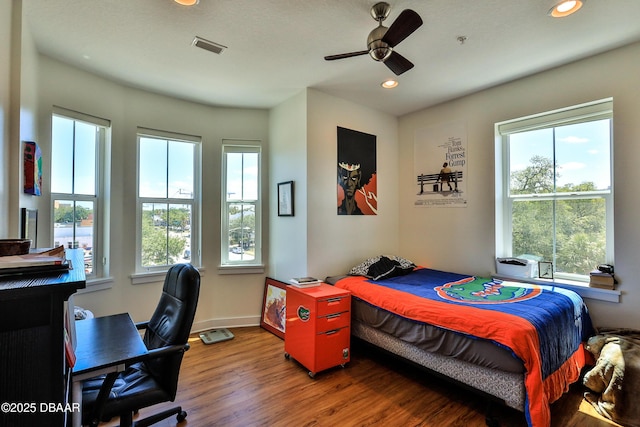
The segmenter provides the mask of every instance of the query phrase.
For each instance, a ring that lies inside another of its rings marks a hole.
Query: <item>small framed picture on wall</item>
[[[278,216],[294,216],[294,181],[288,181],[279,183],[278,184]]]

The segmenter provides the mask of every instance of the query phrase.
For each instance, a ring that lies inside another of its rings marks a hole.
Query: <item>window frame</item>
[[[134,284],[145,283],[150,280],[144,278],[144,274],[151,274],[151,280],[158,274],[164,274],[173,264],[153,266],[142,266],[142,206],[147,203],[153,203],[171,205],[191,205],[190,243],[191,251],[189,263],[196,267],[201,267],[201,175],[202,137],[148,128],[138,127],[136,133],[136,230],[135,274],[132,276]],[[140,184],[141,138],[149,138],[161,141],[169,141],[193,144],[194,149],[193,168],[193,194],[192,198],[150,197],[140,197]]]
[[[220,267],[221,271],[242,273],[247,272],[261,272],[263,267],[262,238],[262,201],[263,197],[262,192],[262,173],[263,169],[262,158],[262,147],[259,141],[255,141],[223,140],[222,147],[221,201],[221,212]],[[229,204],[254,204],[255,208],[255,252],[253,260],[229,260],[230,247],[229,242]],[[254,153],[258,155],[257,168],[257,200],[241,199],[227,200],[227,153]]]
[[[60,200],[69,200],[74,202],[93,202],[93,244],[92,248],[93,266],[93,271],[86,275],[88,287],[99,285],[101,280],[107,279],[110,271],[109,242],[108,235],[110,230],[108,205],[110,160],[111,124],[110,120],[71,110],[57,106],[53,106],[51,117],[51,169],[53,174],[53,121],[55,117],[71,120],[75,123],[80,122],[97,128],[98,132],[95,142],[95,182],[94,195],[50,192],[51,216],[50,220],[51,228],[51,236],[54,240],[55,232],[55,201]],[[62,246],[65,242],[59,242]]]
[[[516,256],[512,252],[513,217],[512,219],[513,204],[517,201],[550,201],[555,202],[571,200],[602,198],[605,202],[605,238],[606,246],[605,253],[606,263],[614,264],[614,166],[613,147],[614,143],[613,126],[613,98],[607,98],[596,101],[497,123],[495,127],[496,143],[496,219],[495,227],[496,239],[496,257]],[[531,195],[510,195],[510,166],[509,137],[513,134],[535,130],[546,129],[575,124],[585,123],[604,119],[610,119],[609,149],[610,185],[609,190],[588,191],[577,193],[554,192],[550,193],[538,193]],[[575,282],[589,282],[588,271],[584,275],[558,272],[554,272],[554,277]]]

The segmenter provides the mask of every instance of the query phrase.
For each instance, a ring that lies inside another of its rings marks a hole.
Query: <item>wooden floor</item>
[[[486,401],[471,392],[410,367],[356,342],[352,346],[352,360],[344,369],[338,368],[318,373],[312,380],[304,368],[293,360],[284,358],[284,342],[274,335],[258,327],[231,329],[235,339],[205,346],[195,334],[190,340],[192,348],[185,355],[181,371],[177,401],[188,413],[188,418],[179,426],[332,426],[453,426],[476,427],[485,426]],[[616,425],[599,416],[582,398],[583,388],[578,383],[562,398],[552,405],[552,427],[608,427]],[[495,404],[492,411],[502,426],[515,427],[526,426],[523,413]],[[142,417],[171,405],[163,404],[139,412]],[[163,427],[177,425],[173,417],[156,425]],[[100,426],[113,426],[118,424],[115,419]]]

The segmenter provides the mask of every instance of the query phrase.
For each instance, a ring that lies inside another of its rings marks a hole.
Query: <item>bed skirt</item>
[[[470,363],[434,353],[430,353],[397,338],[373,328],[353,319],[351,327],[352,335],[374,345],[419,365],[490,395],[504,402],[505,405],[524,412],[525,398],[524,375],[520,373],[505,372],[485,367],[474,365]]]

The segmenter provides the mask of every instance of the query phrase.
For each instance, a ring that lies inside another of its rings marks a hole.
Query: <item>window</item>
[[[104,176],[108,163],[108,152],[107,148],[110,125],[110,121],[59,108],[55,108],[52,116],[51,193],[53,234],[54,246],[63,245],[67,247],[82,248],[84,252],[84,267],[88,279],[104,277],[108,274],[107,254],[108,240],[105,236],[108,222],[107,213],[103,199],[108,181]]]
[[[262,262],[261,258],[261,214],[260,193],[261,189],[260,180],[260,147],[256,146],[234,145],[223,144],[223,167],[222,240],[221,265],[258,265]]]
[[[502,147],[497,165],[502,164],[501,188],[497,188],[497,255],[519,257],[553,262],[555,277],[578,280],[588,280],[588,273],[601,263],[613,263],[613,202],[612,169],[612,100],[608,99],[561,110],[502,123],[496,125]]]
[[[137,246],[137,271],[164,271],[171,265],[178,263],[191,263],[198,266],[200,259],[199,243],[200,153],[200,138],[153,130],[138,128],[138,183],[137,216],[138,231]]]

